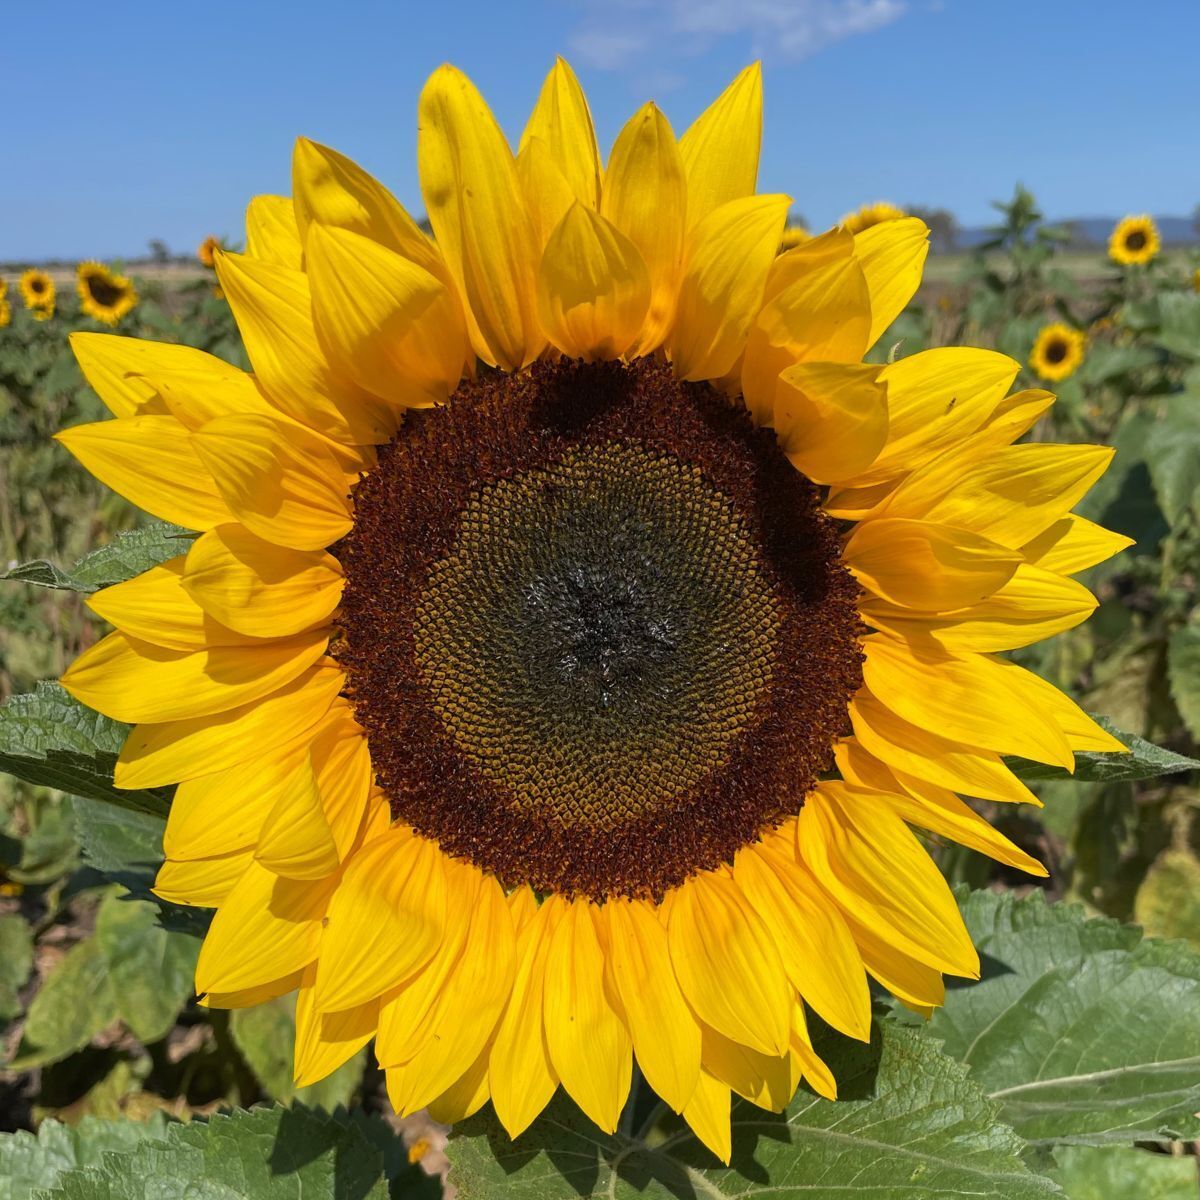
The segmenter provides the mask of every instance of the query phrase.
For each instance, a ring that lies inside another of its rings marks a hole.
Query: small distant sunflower
[[[0,328],[7,327],[11,321],[11,307],[7,298],[0,295]]]
[[[213,268],[216,254],[222,249],[222,241],[214,235],[208,235],[197,249],[197,259],[207,268]]]
[[[0,298],[6,298],[8,293],[9,285],[8,280],[0,275]]]
[[[37,320],[48,320],[54,314],[56,302],[56,289],[53,279],[44,271],[32,268],[20,275],[19,286],[26,308],[31,311]]]
[[[779,249],[780,253],[786,252],[810,240],[812,236],[809,230],[802,225],[787,225],[782,235]]]
[[[1193,291],[1200,293],[1200,267],[1197,267],[1193,272],[1191,279],[1192,287]]]
[[[840,226],[854,235],[881,223],[904,218],[907,216],[904,210],[888,202],[876,202],[878,203],[864,205],[857,210],[844,216]]]
[[[1120,265],[1133,265],[1149,263],[1158,253],[1162,242],[1156,224],[1149,215],[1126,216],[1114,228],[1109,240],[1109,256]]]
[[[1062,693],[1000,654],[1081,623],[1097,603],[1071,576],[1129,543],[1070,512],[1112,458],[1109,447],[1015,444],[1054,400],[1046,391],[1009,392],[1020,364],[989,349],[937,348],[882,366],[862,359],[918,289],[929,232],[915,217],[825,234],[777,256],[791,198],[757,194],[761,73],[748,67],[680,139],[652,103],[625,124],[603,170],[587,104],[562,60],[551,70],[515,155],[480,94],[456,68],[438,68],[419,98],[418,167],[434,241],[379,183],[339,153],[301,139],[293,158],[293,197],[257,197],[248,207],[246,255],[219,253],[215,261],[254,375],[191,348],[88,333],[71,339],[85,374],[117,417],[58,435],[96,476],[154,514],[199,532],[187,552],[88,600],[117,629],[75,661],[62,682],[83,703],[134,725],[115,768],[123,789],[176,784],[156,889],[166,899],[215,909],[195,979],[209,1006],[241,1008],[296,990],[296,1080],[326,1077],[372,1039],[394,1109],[457,1122],[489,1102],[515,1138],[562,1087],[600,1128],[614,1130],[637,1062],[650,1086],[727,1162],[731,1092],[781,1111],[802,1081],[831,1098],[837,1083],[809,1040],[809,1011],[851,1037],[870,1038],[870,977],[921,1012],[944,1001],[943,974],[977,977],[980,964],[951,892],[910,825],[952,839],[1038,876],[1046,870],[957,797],[1033,801],[1003,755],[1073,767],[1075,751],[1122,748]]]
[[[1038,334],[1030,354],[1029,365],[1039,377],[1048,381],[1059,381],[1072,375],[1083,362],[1087,336],[1079,330],[1060,322],[1056,322],[1042,328]]]
[[[129,279],[94,261],[89,261],[77,265],[77,289],[83,311],[97,320],[108,325],[115,325],[137,305],[139,299],[136,290]]]

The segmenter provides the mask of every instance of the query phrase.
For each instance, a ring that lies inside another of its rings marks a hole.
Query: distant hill
[[[1074,236],[1072,244],[1080,248],[1091,247],[1104,248],[1119,217],[1082,217],[1056,220],[1049,223],[1070,229]],[[1190,217],[1170,216],[1153,216],[1165,246],[1193,246],[1200,243],[1200,238]],[[968,227],[957,230],[954,247],[958,250],[969,250],[988,240],[990,235],[985,227]]]

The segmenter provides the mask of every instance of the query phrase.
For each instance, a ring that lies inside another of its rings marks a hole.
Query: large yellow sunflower
[[[1096,602],[1071,576],[1128,543],[1069,512],[1110,461],[1102,446],[1012,445],[1053,402],[1046,391],[1008,393],[1020,365],[991,350],[935,349],[880,367],[861,360],[916,290],[928,233],[916,218],[827,233],[776,257],[790,198],[755,194],[761,122],[760,70],[748,67],[680,139],[652,104],[624,125],[603,170],[585,97],[562,61],[551,70],[514,156],[479,92],[449,65],[433,73],[419,101],[420,178],[435,242],[374,179],[341,155],[302,139],[295,149],[292,198],[256,197],[248,211],[247,255],[219,254],[216,266],[254,367],[253,376],[195,350],[85,333],[72,339],[83,370],[118,418],[58,435],[98,477],[153,514],[199,531],[189,551],[90,601],[117,629],[73,664],[63,683],[82,702],[135,725],[115,769],[122,788],[176,784],[157,889],[168,900],[217,908],[195,979],[208,1004],[236,1008],[297,989],[296,1079],[306,1085],[326,1075],[373,1038],[395,1109],[457,1121],[489,1101],[513,1137],[534,1121],[560,1084],[601,1128],[613,1130],[630,1088],[632,1064],[717,1154],[728,1160],[730,1092],[781,1110],[801,1080],[830,1097],[837,1084],[808,1041],[809,1010],[852,1038],[869,1037],[869,977],[919,1011],[942,1003],[944,973],[973,978],[979,963],[949,889],[910,826],[950,838],[1038,876],[1045,870],[957,797],[1031,803],[1002,754],[1071,767],[1074,751],[1120,748],[1066,697],[999,654],[1082,622]]]
[[[1110,257],[1120,265],[1133,265],[1149,263],[1158,253],[1162,242],[1156,224],[1149,215],[1126,216],[1115,226],[1110,236],[1108,248]]]
[[[842,218],[841,227],[853,234],[858,234],[880,223],[905,218],[907,215],[904,210],[890,203],[883,201],[864,205],[854,212],[847,214]]]
[[[97,262],[89,261],[77,265],[77,289],[82,311],[101,322],[110,325],[115,325],[136,306],[138,299],[136,289],[129,279]]]
[[[31,311],[37,320],[46,320],[53,316],[56,304],[56,288],[53,279],[44,271],[31,267],[20,275],[18,286],[27,309]]]
[[[1041,378],[1048,381],[1059,381],[1072,375],[1083,362],[1087,338],[1083,332],[1061,322],[1055,322],[1041,328],[1030,352],[1029,366]]]

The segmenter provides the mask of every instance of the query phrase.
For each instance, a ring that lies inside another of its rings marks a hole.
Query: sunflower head
[[[1087,338],[1083,332],[1060,322],[1056,322],[1043,327],[1039,332],[1030,353],[1029,366],[1042,379],[1053,382],[1067,378],[1075,372],[1083,362]]]
[[[1197,267],[1193,272],[1191,278],[1191,283],[1193,291],[1200,293],[1200,267]]]
[[[1136,265],[1148,263],[1157,255],[1161,247],[1161,240],[1157,226],[1149,215],[1125,216],[1114,228],[1110,236],[1108,248],[1110,257],[1120,265]]]
[[[56,302],[56,286],[50,275],[39,269],[32,268],[27,270],[20,276],[18,285],[22,295],[26,308],[32,311],[36,319],[44,320],[53,315]]]
[[[200,244],[196,252],[197,258],[204,267],[213,269],[216,253],[223,248],[223,241],[215,235],[208,235]]]
[[[8,327],[11,321],[11,308],[10,303],[6,297],[0,296],[0,328]]]
[[[865,204],[855,211],[844,216],[840,226],[854,235],[883,222],[900,219],[907,216],[904,210],[891,203],[881,201],[871,204]]]
[[[1127,544],[1069,512],[1111,457],[1103,447],[1013,445],[1054,399],[1041,390],[1007,395],[1020,364],[992,351],[939,348],[883,366],[862,360],[917,290],[929,232],[915,217],[833,230],[778,255],[790,197],[755,194],[762,106],[759,70],[747,68],[682,137],[648,104],[622,128],[603,168],[586,101],[570,67],[556,63],[514,153],[479,93],[457,69],[439,68],[420,94],[418,164],[433,240],[377,181],[337,152],[301,139],[295,150],[292,197],[256,197],[247,213],[247,254],[217,253],[214,267],[245,341],[254,376],[190,348],[76,334],[80,365],[118,418],[58,435],[101,478],[156,515],[198,531],[187,553],[89,600],[117,630],[77,659],[62,682],[81,701],[134,725],[115,772],[121,788],[177,783],[156,888],[162,897],[217,909],[196,970],[207,1004],[236,1008],[297,990],[296,1079],[304,1085],[327,1075],[373,1038],[394,1108],[457,1121],[489,1101],[516,1137],[562,1086],[597,1124],[611,1132],[628,1094],[634,1058],[657,1093],[728,1161],[732,1092],[778,1111],[802,1081],[829,1097],[837,1085],[808,1038],[809,1010],[852,1038],[870,1037],[869,975],[920,1010],[941,1002],[943,973],[973,977],[979,965],[950,891],[908,825],[950,837],[1038,875],[1045,871],[956,796],[1031,800],[1002,755],[1070,765],[1074,749],[1113,749],[1114,741],[1050,685],[996,655],[1084,620],[1095,601],[1067,577]]]
[[[82,311],[100,322],[111,326],[115,325],[136,306],[138,299],[136,290],[128,278],[95,261],[79,263],[77,270],[77,290]]]
[[[780,243],[779,252],[784,253],[810,240],[813,236],[805,226],[798,224],[790,224],[785,227]]]

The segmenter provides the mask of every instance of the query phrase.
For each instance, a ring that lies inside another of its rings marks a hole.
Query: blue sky
[[[745,0],[425,0],[420,4],[363,0],[293,0],[289,2],[66,2],[8,6],[0,58],[5,100],[0,125],[0,259],[137,256],[153,236],[189,252],[208,231],[239,238],[245,201],[254,193],[287,191],[291,140],[300,133],[337,147],[380,176],[414,212],[422,211],[415,169],[415,109],[422,80],[437,63],[451,60],[475,78],[514,142],[554,54],[564,53],[584,81],[605,150],[627,116],[646,98],[659,101],[679,133],[740,67],[757,56],[764,60],[767,123],[759,190],[788,192],[809,222],[826,226],[860,202],[877,199],[948,207],[967,225],[988,220],[990,200],[1010,194],[1017,178],[1030,185],[1052,217],[1141,211],[1185,215],[1200,201],[1200,4],[1189,0]]]

